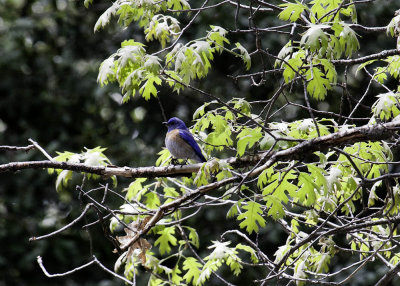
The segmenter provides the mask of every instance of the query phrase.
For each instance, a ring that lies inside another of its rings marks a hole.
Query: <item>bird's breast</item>
[[[184,159],[193,157],[193,150],[191,146],[186,142],[182,138],[179,133],[179,129],[177,129],[169,131],[166,135],[165,142],[166,147],[175,158]]]
[[[168,145],[167,141],[168,142],[174,142],[183,141],[180,136],[179,134],[179,130],[177,129],[175,129],[168,132],[167,132],[165,140],[166,145]]]

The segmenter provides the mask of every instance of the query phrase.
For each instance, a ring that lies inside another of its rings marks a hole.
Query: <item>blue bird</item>
[[[199,162],[206,162],[206,160],[202,153],[200,148],[187,128],[184,122],[176,117],[174,117],[163,123],[169,128],[165,139],[165,144],[167,148],[170,152],[172,156],[178,159],[191,159],[195,160]]]

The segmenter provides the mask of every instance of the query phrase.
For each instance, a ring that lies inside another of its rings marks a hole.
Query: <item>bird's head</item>
[[[188,129],[183,121],[176,117],[173,117],[169,119],[168,122],[164,122],[168,128],[168,132],[169,131],[176,129],[184,129],[182,130]]]

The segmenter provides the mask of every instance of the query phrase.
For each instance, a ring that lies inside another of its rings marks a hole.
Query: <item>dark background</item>
[[[99,87],[96,80],[100,62],[117,50],[122,40],[132,38],[143,40],[143,32],[134,26],[123,30],[114,23],[102,31],[94,33],[93,28],[97,19],[111,3],[104,1],[97,1],[87,10],[81,1],[57,0],[3,0],[0,5],[0,145],[26,146],[30,137],[36,141],[54,157],[57,151],[81,152],[84,148],[100,146],[108,148],[105,153],[115,165],[132,167],[154,165],[164,141],[164,128],[159,104],[154,98],[146,102],[138,96],[122,106],[119,102],[120,94],[117,86]],[[43,256],[45,265],[51,273],[67,271],[91,259],[88,234],[77,226],[51,239],[29,243],[29,237],[48,233],[66,224],[78,215],[82,207],[74,186],[57,193],[55,189],[55,175],[48,175],[46,171],[40,169],[0,174],[0,286],[11,285],[123,285],[94,266],[67,277],[50,279],[44,276],[36,262],[37,255]],[[266,85],[257,88],[250,86],[250,82],[243,80],[234,83],[226,74],[236,75],[245,72],[242,62],[225,53],[214,60],[215,65],[207,79],[193,84],[223,99],[234,97],[244,97],[248,100],[268,99],[281,81],[280,76],[269,76]],[[190,124],[194,110],[204,102],[210,99],[187,90],[179,95],[173,94],[166,86],[158,93],[167,117],[178,116]],[[210,240],[219,239],[214,235],[220,232],[220,226],[226,226],[226,210],[211,208],[201,212],[189,223],[197,226],[203,246],[200,251],[205,250]],[[360,5],[358,11],[358,22],[371,26],[386,26],[400,5],[399,1],[382,1],[367,5]],[[224,6],[202,14],[185,37],[203,36],[210,25],[219,25],[234,30],[234,9]],[[395,40],[382,33],[360,35],[360,56],[395,48]],[[113,246],[103,235],[99,226],[91,229],[94,254],[111,270],[118,256],[112,253]],[[260,241],[268,243],[271,256],[284,236],[271,221],[259,234]],[[0,152],[0,164],[16,161],[46,159],[37,149],[26,152]],[[262,38],[262,45],[275,55],[287,41],[286,36],[265,34]],[[312,102],[314,108],[323,108],[339,112],[341,89],[334,89],[324,103]],[[368,79],[360,72],[356,78],[349,73],[350,90],[357,100],[362,94]],[[250,51],[254,50],[254,36],[247,34],[231,34],[231,42],[239,41]],[[358,274],[359,278],[355,280],[360,285],[369,285],[385,267]],[[280,23],[274,12],[270,15],[257,18],[258,27],[267,27]],[[296,110],[290,113],[277,115],[273,120],[291,120],[309,116]],[[240,12],[239,25],[247,29],[247,14]],[[379,87],[375,85],[366,101],[367,105],[374,101],[374,91],[379,92]],[[148,51],[152,52],[159,48],[158,43],[148,43]],[[128,179],[119,179],[118,190],[130,183]],[[253,61],[253,71],[257,71],[260,65]],[[338,257],[336,268],[344,264]],[[388,82],[389,87],[395,86],[396,82]],[[253,277],[250,269],[246,277]],[[187,22],[188,18],[182,18],[181,23]],[[370,116],[361,111],[359,115]],[[273,63],[272,58],[269,63],[269,69]],[[194,0],[191,6],[198,6]],[[231,221],[233,228],[238,225]]]

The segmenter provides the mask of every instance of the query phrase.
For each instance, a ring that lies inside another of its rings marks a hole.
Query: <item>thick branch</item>
[[[332,147],[336,147],[357,142],[385,140],[389,138],[393,135],[394,129],[400,128],[400,121],[374,125],[367,125],[346,130],[319,137],[305,141],[291,148],[276,152],[272,152],[266,156],[264,152],[253,156],[245,156],[241,158],[231,158],[224,160],[229,164],[235,168],[255,165],[261,160],[265,161],[265,164],[254,170],[250,176],[256,176],[275,162],[302,158],[315,151],[326,150]],[[26,162],[14,162],[0,165],[0,172],[13,171],[36,168],[50,168],[68,170],[90,173],[100,175],[105,177],[118,176],[133,178],[144,177],[150,178],[157,177],[166,177],[187,176],[197,171],[201,168],[202,164],[182,165],[175,165],[163,167],[140,167],[136,168],[108,166],[90,166],[80,163],[76,163],[49,161],[28,161]]]
[[[160,177],[184,175],[190,174],[197,171],[201,166],[201,164],[187,165],[183,166],[177,165],[178,166],[158,167],[142,167],[136,168],[108,166],[89,166],[82,163],[59,162],[55,161],[28,161],[24,162],[16,162],[0,165],[0,172],[13,171],[17,171],[25,169],[42,168],[49,168],[75,171],[95,174],[107,177],[112,176],[118,176],[134,178],[143,177]]]
[[[358,142],[373,141],[385,140],[391,137],[396,129],[400,128],[400,121],[392,122],[382,124],[370,125],[365,125],[319,137],[305,141],[291,148],[273,153],[262,166],[259,167],[252,172],[251,176],[256,176],[276,162],[291,159],[301,159],[316,151],[327,150],[332,147],[337,147]]]

